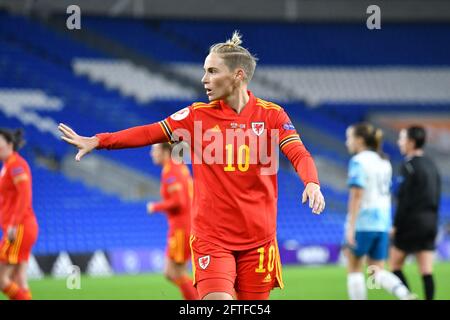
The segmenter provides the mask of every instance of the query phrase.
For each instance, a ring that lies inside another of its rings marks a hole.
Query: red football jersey
[[[169,230],[169,234],[176,229],[183,229],[190,233],[192,198],[193,200],[193,182],[189,170],[185,164],[178,164],[170,160],[168,163],[164,165],[161,176],[161,189],[160,187],[161,196],[163,200],[154,204],[154,211],[164,211],[168,218]]]
[[[0,174],[0,208],[1,226],[5,232],[8,226],[16,226],[23,223],[29,218],[35,218],[32,206],[32,180],[31,171],[25,159],[15,152],[5,161]]]
[[[270,160],[277,153],[279,147],[291,162],[305,184],[310,182],[319,183],[317,171],[311,156],[302,143],[297,132],[283,108],[273,103],[256,98],[252,93],[248,91],[250,99],[239,115],[222,100],[209,103],[194,103],[158,123],[132,128],[114,133],[98,134],[99,142],[98,148],[115,149],[138,147],[150,144],[174,140],[178,137],[190,143],[194,182],[194,196],[192,212],[192,232],[194,236],[222,246],[230,250],[244,250],[256,247],[272,239],[276,233],[277,195],[277,166]]]

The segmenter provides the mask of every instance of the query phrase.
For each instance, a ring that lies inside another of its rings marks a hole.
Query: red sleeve
[[[182,178],[179,172],[173,169],[163,176],[162,182],[166,191],[169,196],[168,198],[154,204],[154,211],[162,211],[175,210],[181,208],[186,205],[186,199],[184,195],[185,190],[183,190]]]
[[[164,120],[164,124],[166,125],[168,131],[168,135],[172,138],[173,141],[181,140],[185,141],[190,144],[192,141],[191,137],[193,137],[194,131],[194,104],[184,108],[173,114],[169,117]]]
[[[279,131],[279,138],[280,140],[279,145],[281,150],[290,161],[305,185],[311,182],[319,184],[318,173],[313,158],[302,142],[296,130],[285,111],[281,110],[277,118],[275,126]]]
[[[169,136],[164,129],[163,121],[143,126],[139,126],[112,133],[100,133],[95,136],[100,140],[97,149],[113,149],[136,148],[158,143],[167,142],[170,140]]]
[[[135,127],[112,133],[104,133],[96,134],[96,137],[100,140],[97,149],[113,149],[136,148],[158,143],[174,141],[181,137],[182,141],[188,139],[190,143],[193,130],[193,120],[192,109],[191,106],[180,110],[164,120],[157,123]]]
[[[11,166],[11,177],[15,186],[17,193],[17,195],[14,200],[14,204],[12,206],[13,210],[13,214],[11,216],[11,220],[8,225],[14,226],[22,223],[26,213],[27,209],[32,206],[32,202],[31,181],[29,175],[22,164],[18,164]]]
[[[184,205],[184,198],[182,195],[182,191],[178,190],[171,193],[169,198],[154,204],[154,211],[165,211],[174,210],[180,208]]]

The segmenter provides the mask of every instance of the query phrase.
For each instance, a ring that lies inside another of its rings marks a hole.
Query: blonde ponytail
[[[235,30],[233,33],[232,38],[227,40],[225,43],[226,44],[230,46],[237,47],[239,47],[242,43],[242,35],[238,32],[240,31]]]
[[[232,37],[225,42],[221,43],[217,43],[211,46],[209,53],[215,53],[219,55],[224,61],[227,66],[230,70],[234,70],[237,68],[241,68],[245,71],[244,81],[248,82],[252,79],[256,66],[257,58],[250,53],[247,49],[241,46],[242,42],[242,36],[236,29],[233,33]]]

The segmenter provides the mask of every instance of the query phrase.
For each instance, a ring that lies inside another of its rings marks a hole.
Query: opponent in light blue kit
[[[365,150],[352,157],[349,164],[348,186],[364,190],[361,201],[359,213],[354,224],[355,236],[356,242],[353,249],[354,254],[358,257],[366,255],[375,260],[386,260],[388,255],[389,237],[389,233],[391,226],[391,207],[390,186],[392,174],[392,168],[389,161],[381,157],[377,152],[369,150]]]
[[[350,154],[354,154],[349,163],[348,182],[350,190],[347,218],[345,228],[345,244],[348,261],[348,277],[347,281],[349,298],[358,300],[367,299],[367,291],[365,279],[363,272],[363,258],[367,256],[370,277],[374,288],[382,288],[393,294],[400,299],[411,299],[415,298],[403,284],[398,277],[384,269],[384,263],[388,256],[389,240],[389,233],[391,226],[391,206],[390,187],[392,175],[392,168],[390,162],[382,157],[380,153],[382,138],[382,131],[369,124],[363,123],[350,126],[346,133],[347,138],[346,145]]]

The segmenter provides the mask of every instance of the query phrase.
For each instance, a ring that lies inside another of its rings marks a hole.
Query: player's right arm
[[[169,141],[169,137],[164,133],[159,123],[154,123],[152,124],[135,127],[112,133],[101,133],[91,137],[86,137],[78,135],[75,131],[65,124],[60,124],[58,128],[63,134],[62,139],[68,143],[73,145],[79,149],[75,159],[79,162],[83,156],[95,149],[114,149],[135,148],[162,142],[166,142]]]
[[[80,136],[71,128],[63,123],[59,124],[58,129],[63,133],[62,139],[68,143],[78,148],[78,152],[75,158],[78,162],[85,155],[96,149],[115,149],[136,148],[164,142],[170,142],[173,138],[173,130],[180,129],[185,129],[191,131],[193,119],[190,106],[181,110],[162,121],[146,125],[134,127],[127,129],[111,133],[100,133],[90,137]]]

